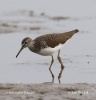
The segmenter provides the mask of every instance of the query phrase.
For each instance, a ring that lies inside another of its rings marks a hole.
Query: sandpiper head
[[[27,37],[23,39],[21,43],[21,48],[17,54],[16,57],[17,58],[21,51],[25,48],[30,46],[32,41],[32,39],[28,37]]]

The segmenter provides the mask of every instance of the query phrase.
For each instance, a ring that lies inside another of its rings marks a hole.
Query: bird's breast
[[[58,45],[53,48],[51,47],[43,48],[37,53],[44,56],[48,56],[51,55],[57,51],[60,50],[63,45],[64,44],[60,44]]]

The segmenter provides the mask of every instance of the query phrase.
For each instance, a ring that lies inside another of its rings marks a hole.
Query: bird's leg
[[[54,61],[53,57],[52,55],[52,60],[50,65],[49,70],[52,76],[52,83],[54,83],[54,76],[51,70],[52,65]]]
[[[63,71],[64,70],[64,66],[61,59],[60,54],[60,49],[58,52],[58,56],[57,56],[59,63],[60,61],[61,66],[61,70],[58,76],[59,83],[61,83],[60,79]]]

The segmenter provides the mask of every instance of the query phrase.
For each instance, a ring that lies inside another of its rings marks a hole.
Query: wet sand
[[[0,84],[0,100],[10,100],[8,99],[13,100],[96,100],[96,84],[79,83],[73,84],[57,84],[47,83],[44,83],[40,84]]]

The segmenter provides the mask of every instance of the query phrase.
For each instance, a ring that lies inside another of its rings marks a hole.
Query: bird
[[[59,62],[61,66],[61,70],[58,76],[58,80],[60,84],[62,82],[60,81],[61,75],[64,69],[64,66],[60,56],[60,50],[66,42],[68,40],[76,33],[80,31],[77,29],[74,30],[66,32],[58,33],[54,33],[42,35],[33,39],[29,37],[25,37],[22,41],[21,43],[21,47],[18,53],[17,52],[16,59],[20,53],[23,49],[28,47],[30,51],[43,56],[51,56],[52,58],[50,66],[49,65],[49,70],[52,76],[52,83],[54,83],[54,76],[51,70],[52,65],[54,61],[53,53],[54,54],[55,52],[59,52],[58,53],[57,57]]]

